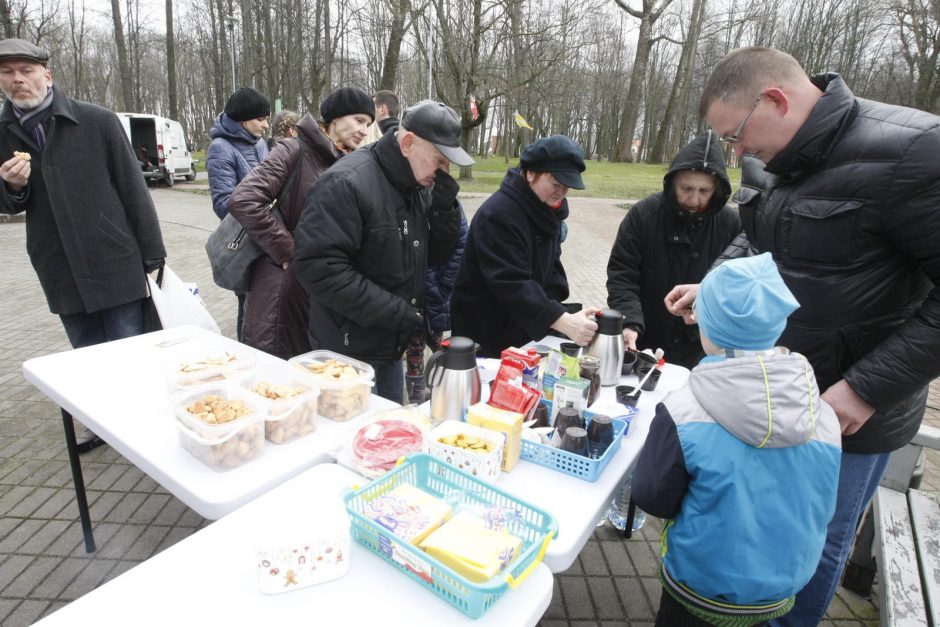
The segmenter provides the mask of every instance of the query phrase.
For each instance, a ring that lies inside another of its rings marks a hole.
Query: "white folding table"
[[[284,516],[296,515],[303,501],[336,499],[344,487],[363,482],[360,476],[333,463],[315,466],[95,590],[83,596],[37,623],[43,627],[82,625],[93,622],[116,625],[343,625],[381,625],[385,627],[409,627],[425,625],[517,627],[536,625],[552,600],[553,574],[540,563],[522,583],[499,598],[480,619],[471,619],[353,540],[349,557],[349,573],[337,580],[276,595],[266,595],[257,588],[255,539],[264,535],[265,523],[274,512]]]
[[[311,466],[333,460],[328,453],[346,431],[360,426],[369,413],[398,405],[372,394],[368,412],[344,424],[318,418],[316,431],[308,436],[280,446],[265,441],[263,455],[237,468],[222,472],[209,469],[181,447],[162,366],[162,353],[186,342],[230,343],[244,350],[248,348],[198,327],[184,326],[135,337],[31,359],[23,364],[24,377],[58,404],[62,409],[70,460],[87,552],[94,552],[95,546],[71,417],[75,417],[172,494],[205,518],[218,519]],[[256,350],[260,363],[285,364],[282,360]]]

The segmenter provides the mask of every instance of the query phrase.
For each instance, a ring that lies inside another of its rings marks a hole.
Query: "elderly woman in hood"
[[[667,362],[691,368],[703,357],[697,326],[686,326],[682,320],[668,312],[663,298],[674,285],[700,282],[714,261],[741,231],[741,222],[737,211],[727,204],[731,189],[721,148],[716,135],[709,129],[680,150],[664,178],[663,190],[644,199],[630,209],[620,225],[608,264],[608,305],[625,315],[624,338],[629,349],[662,348]]]

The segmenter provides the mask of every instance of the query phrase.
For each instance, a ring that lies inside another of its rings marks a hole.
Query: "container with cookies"
[[[265,408],[253,394],[230,383],[178,393],[172,397],[171,401],[175,411],[180,443],[183,448],[197,459],[214,470],[229,470],[240,466],[260,456],[263,451],[265,436],[264,424]]]
[[[275,444],[286,443],[313,433],[316,428],[319,390],[307,378],[286,365],[276,366],[258,366],[238,382],[240,386],[257,397],[266,410],[264,429],[266,439]]]
[[[190,341],[168,349],[162,357],[165,375],[171,391],[191,389],[195,386],[212,385],[231,379],[235,379],[244,375],[246,370],[253,368],[257,362],[257,354],[253,349],[233,341],[221,338],[217,340]]]
[[[502,433],[462,422],[449,420],[441,423],[431,431],[427,438],[430,454],[474,476],[492,483],[501,477],[501,464],[505,437]]]
[[[318,412],[320,416],[339,422],[348,421],[362,414],[368,409],[374,373],[372,366],[357,360],[326,350],[317,350],[293,358],[288,362],[297,368],[307,374],[319,389]]]

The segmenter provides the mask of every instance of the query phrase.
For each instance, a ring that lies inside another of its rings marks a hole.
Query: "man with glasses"
[[[610,255],[607,272],[608,305],[624,315],[624,338],[626,347],[633,350],[662,348],[669,363],[693,368],[704,355],[696,326],[686,326],[663,306],[663,297],[674,285],[700,281],[716,258],[741,231],[741,223],[736,210],[727,204],[731,191],[722,150],[715,133],[710,129],[682,148],[676,156],[663,180],[663,191],[653,194],[632,207],[622,221]]]
[[[742,220],[750,245],[758,252],[771,252],[785,281],[802,307],[791,316],[779,343],[806,356],[812,364],[822,396],[834,409],[841,424],[843,452],[836,512],[829,526],[826,547],[813,579],[798,595],[793,611],[774,625],[818,625],[837,588],[859,519],[884,473],[890,452],[906,445],[917,431],[924,415],[928,384],[940,374],[940,287],[940,173],[935,162],[940,151],[940,117],[902,107],[856,98],[840,76],[830,72],[809,77],[790,55],[767,48],[743,48],[729,53],[717,66],[706,84],[699,112],[718,134],[724,133],[738,155],[751,154],[762,160],[773,177],[751,219]],[[666,304],[674,314],[687,317],[698,286],[680,285],[667,295]]]

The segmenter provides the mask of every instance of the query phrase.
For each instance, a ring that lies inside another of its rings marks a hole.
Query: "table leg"
[[[634,519],[635,521],[636,505],[631,495],[628,507],[628,512],[625,523],[623,534],[626,539],[632,538]]]
[[[67,447],[77,502],[83,531],[86,553],[92,553],[96,551],[82,472],[79,456],[79,448],[76,442],[75,432],[72,417],[68,412],[63,409],[61,410]]]

